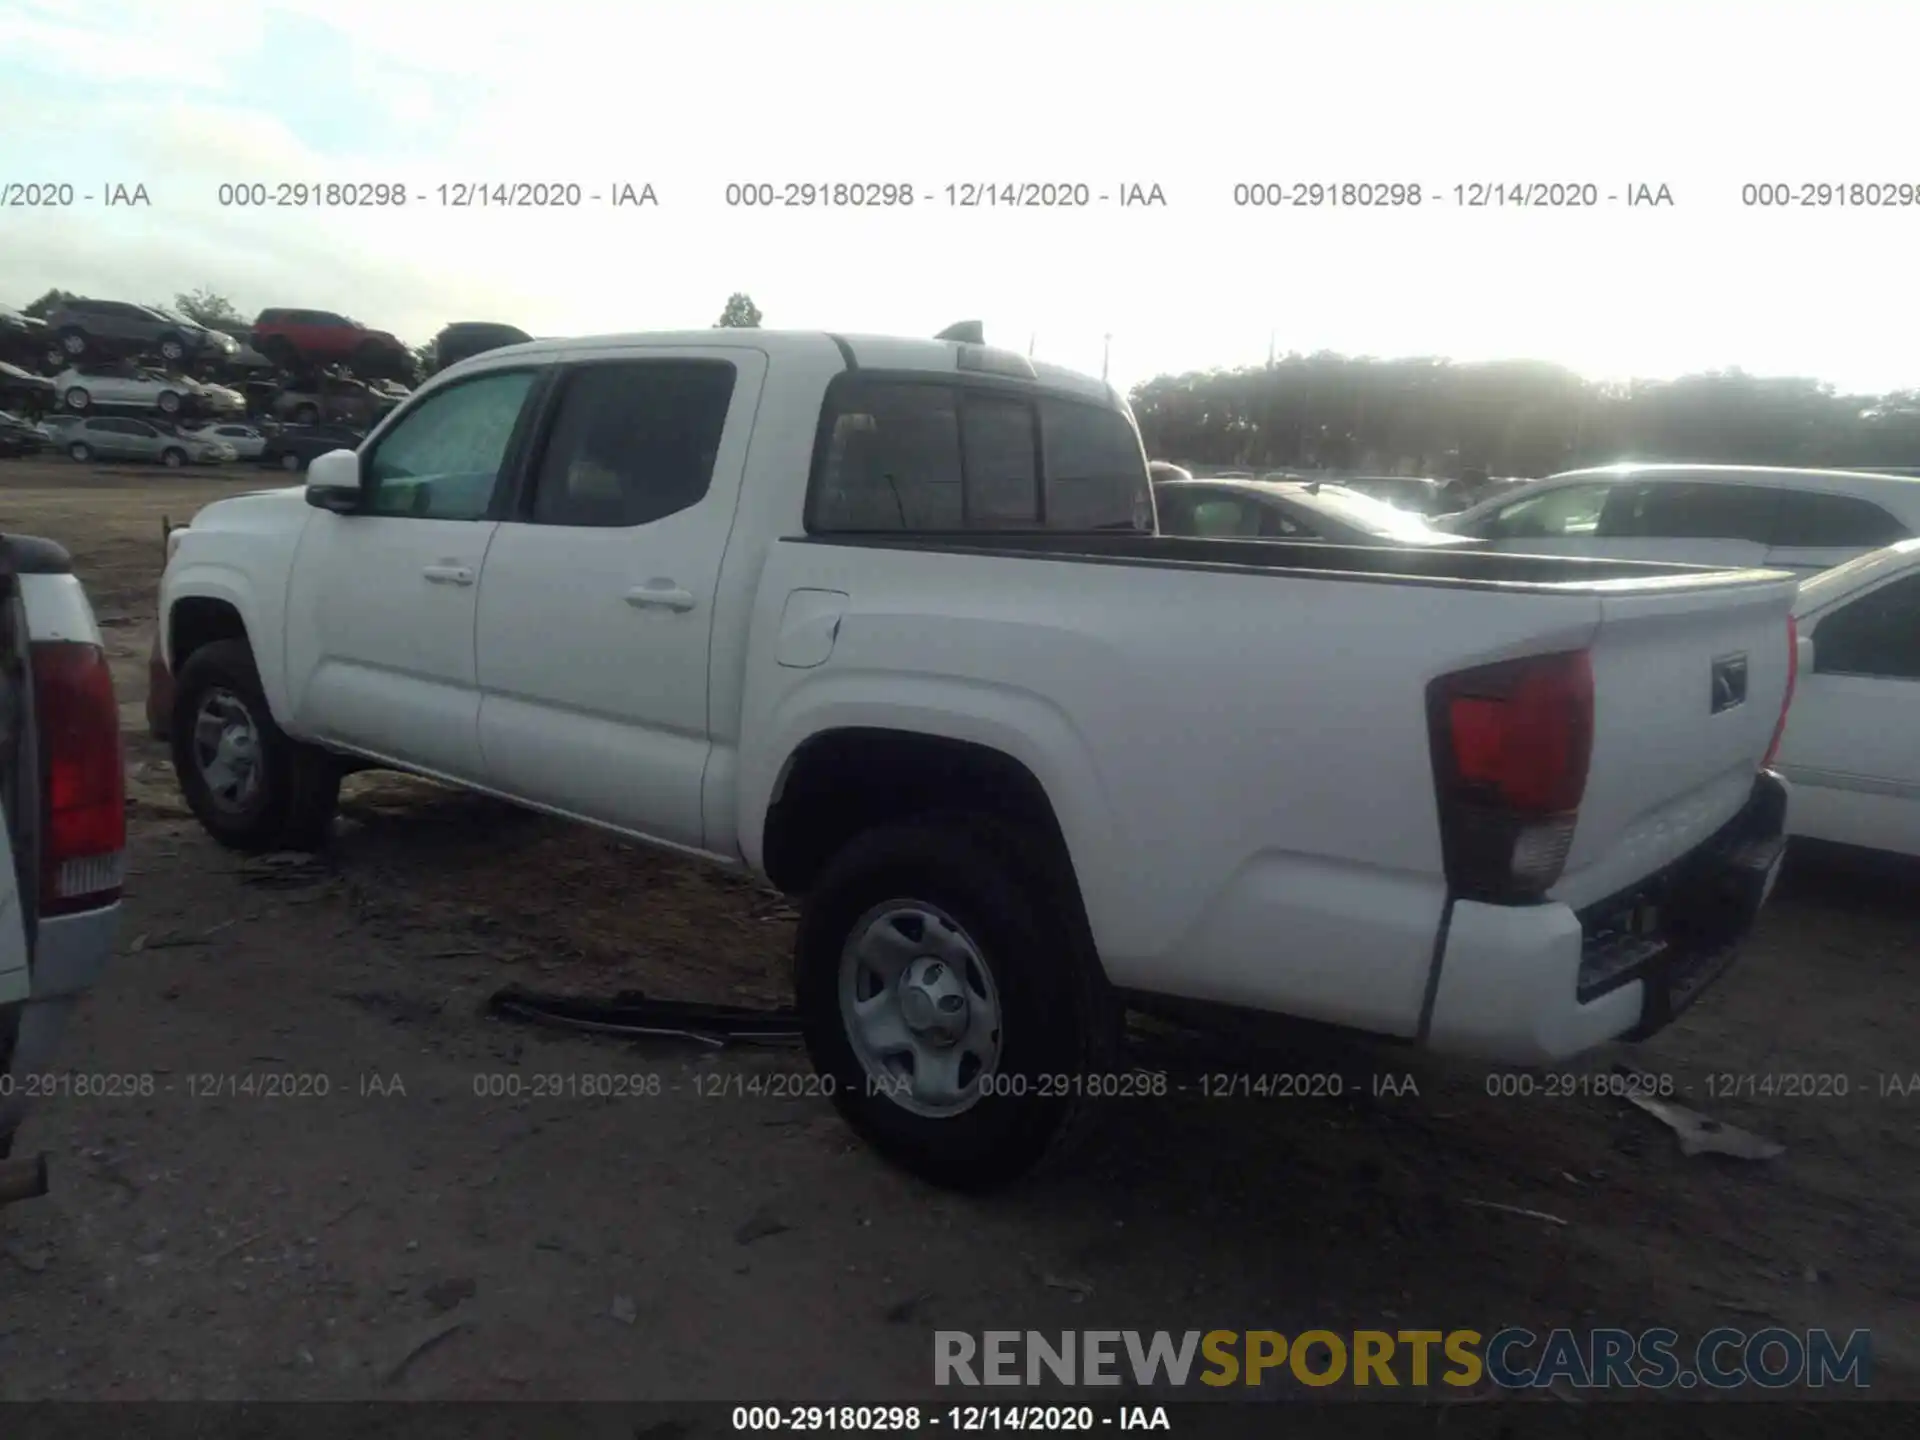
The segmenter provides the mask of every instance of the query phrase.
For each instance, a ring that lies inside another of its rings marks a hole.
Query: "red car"
[[[263,310],[253,324],[252,345],[255,350],[286,369],[304,362],[317,365],[350,364],[359,374],[370,374],[408,359],[410,351],[389,332],[373,330],[337,313],[301,309],[275,308]]]

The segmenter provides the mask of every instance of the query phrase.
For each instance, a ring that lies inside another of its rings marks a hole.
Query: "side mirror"
[[[363,493],[357,453],[348,449],[337,449],[315,458],[309,465],[305,499],[310,505],[339,514],[357,513],[362,505]]]
[[[1796,652],[1796,662],[1797,672],[1803,676],[1814,672],[1816,659],[1814,637],[1812,633],[1802,633],[1797,637]]]

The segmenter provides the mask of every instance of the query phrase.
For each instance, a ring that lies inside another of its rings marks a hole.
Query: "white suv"
[[[1481,540],[1487,548],[1520,553],[1561,554],[1737,567],[1766,567],[1811,574],[1920,533],[1920,478],[1847,471],[1733,466],[1641,465],[1567,472],[1489,499],[1458,514],[1434,521],[1440,529]]]

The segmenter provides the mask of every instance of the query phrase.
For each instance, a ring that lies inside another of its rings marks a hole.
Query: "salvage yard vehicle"
[[[1766,566],[1809,575],[1920,532],[1920,479],[1885,474],[1722,465],[1624,465],[1564,473],[1490,498],[1435,522],[1443,530],[1480,539],[1492,548],[1523,553],[1583,555],[1737,567]]]
[[[1171,535],[1282,539],[1368,546],[1396,544],[1443,547],[1473,546],[1478,542],[1435,529],[1423,516],[1340,485],[1294,481],[1174,480],[1154,484],[1155,501],[1162,532]]]
[[[263,463],[296,473],[304,469],[318,456],[361,443],[363,432],[348,426],[324,424],[281,427],[264,438],[252,457]]]
[[[60,403],[69,411],[85,412],[100,405],[152,409],[171,418],[192,409],[200,387],[184,376],[171,376],[142,367],[131,361],[106,361],[75,366],[53,377]]]
[[[100,460],[123,460],[157,462],[174,469],[191,464],[220,464],[236,459],[235,447],[218,438],[200,432],[182,431],[165,422],[124,417],[90,416],[63,432],[58,440],[73,461],[84,463]]]
[[[233,451],[233,458],[240,460],[256,460],[262,458],[268,444],[268,437],[252,425],[237,422],[210,423],[192,432],[195,436],[211,442],[223,443]]]
[[[124,776],[118,712],[105,646],[89,602],[62,547],[34,536],[0,536],[0,801],[6,819],[0,838],[0,995],[0,1110],[0,1159],[9,1154],[36,1077],[47,1073],[76,998],[96,984],[115,948],[126,839]]]
[[[1808,579],[1802,584],[1795,611],[1800,638],[1798,696],[1780,747],[1780,769],[1795,787],[1789,829],[1795,835],[1920,857],[1920,538],[1895,545]]]
[[[155,355],[172,367],[192,361],[219,361],[233,356],[240,347],[232,337],[166,309],[117,301],[71,297],[48,316],[46,329],[53,339],[53,352],[70,362],[83,357]]]
[[[354,450],[320,455],[300,487],[220,500],[167,538],[150,706],[194,815],[223,845],[257,851],[324,844],[347,767],[411,770],[761,876],[802,904],[793,975],[810,1055],[841,1113],[889,1158],[945,1185],[983,1188],[1024,1171],[1049,1151],[1090,1099],[1126,1090],[1116,1057],[1124,1008],[1185,1001],[1278,1013],[1496,1061],[1536,1065],[1660,1030],[1729,964],[1778,873],[1787,788],[1768,768],[1792,692],[1791,578],[1782,574],[1420,548],[1181,538],[1155,534],[1147,461],[1125,400],[1104,383],[972,342],[722,330],[529,343],[486,352],[431,379]]]
[[[251,347],[283,368],[348,363],[362,376],[382,374],[406,365],[411,356],[406,346],[389,332],[373,330],[352,319],[332,312],[272,307],[257,315],[250,333]]]

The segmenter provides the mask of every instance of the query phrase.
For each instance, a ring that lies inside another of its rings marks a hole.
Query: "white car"
[[[218,417],[244,415],[247,405],[246,397],[240,392],[229,387],[208,381],[193,381],[190,386],[191,392],[196,394],[207,411]]]
[[[1920,533],[1920,479],[1860,472],[1737,466],[1627,465],[1564,473],[1498,495],[1434,523],[1441,529],[1482,540],[1489,548],[1511,552],[1577,555],[1736,567],[1768,567],[1809,574]]]
[[[234,422],[212,422],[192,432],[202,439],[222,442],[231,449],[234,458],[242,460],[259,459],[267,444],[266,436],[251,425]]]
[[[1102,382],[975,343],[813,333],[705,330],[540,342],[489,350],[436,375],[357,446],[318,455],[302,487],[219,500],[170,535],[157,612],[155,687],[184,796],[209,834],[237,850],[324,844],[348,765],[413,770],[763,877],[800,900],[795,996],[822,1085],[860,1132],[902,1165],[954,1186],[988,1186],[1032,1165],[1115,1066],[1121,1009],[1208,1004],[1302,1017],[1463,1055],[1534,1065],[1661,1029],[1733,960],[1783,854],[1787,787],[1767,767],[1790,694],[1790,577],[1488,553],[1476,547],[1296,545],[1154,534],[1148,464],[1124,397]]]
[[[146,369],[127,360],[77,365],[53,377],[61,405],[73,412],[85,412],[98,405],[135,406],[154,409],[170,417],[179,415],[199,389],[198,382]]]
[[[1779,753],[1779,767],[1795,786],[1788,825],[1791,834],[1920,857],[1920,541],[1912,539],[1804,581],[1795,609],[1800,644],[1797,692]]]

